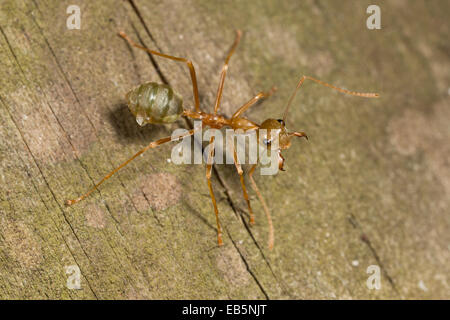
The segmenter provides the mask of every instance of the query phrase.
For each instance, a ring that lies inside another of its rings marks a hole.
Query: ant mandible
[[[259,100],[271,96],[275,90],[275,88],[268,92],[260,92],[242,106],[229,118],[217,114],[221,103],[222,94],[229,61],[241,39],[242,32],[237,29],[235,40],[225,60],[221,73],[214,106],[213,114],[201,111],[195,68],[191,61],[187,59],[168,55],[146,48],[134,42],[123,32],[119,33],[130,45],[143,50],[151,54],[172,60],[185,63],[189,69],[193,91],[195,110],[187,110],[182,107],[182,97],[167,85],[151,82],[142,84],[126,94],[129,109],[135,117],[139,125],[173,123],[181,116],[202,121],[202,125],[217,129],[227,126],[234,130],[241,129],[247,132],[255,130],[258,135],[260,129],[273,130],[278,130],[278,155],[279,169],[283,170],[284,159],[280,151],[290,147],[292,136],[308,138],[304,132],[290,132],[286,129],[285,122],[289,108],[297,92],[305,80],[310,80],[343,93],[351,95],[369,98],[376,98],[380,96],[375,93],[362,93],[350,91],[334,86],[312,77],[303,75],[299,81],[285,108],[283,119],[268,119],[259,125],[243,117],[242,114]],[[74,200],[67,200],[66,205],[70,206],[86,198],[104,182],[134,159],[148,150],[171,141],[175,141],[194,134],[197,129],[193,129],[176,137],[166,137],[152,142],[109,173],[99,182],[87,192]],[[219,247],[223,245],[222,234],[217,205],[211,183],[212,161],[214,154],[214,135],[210,139],[210,146],[206,168],[206,178],[216,218],[217,228],[217,239]],[[254,164],[249,171],[250,182],[262,205],[268,220],[269,232],[268,247],[272,250],[274,243],[274,234],[272,221],[269,209],[253,178],[253,174],[257,164]],[[254,224],[254,216],[244,181],[243,169],[237,159],[236,149],[234,147],[234,163],[240,178],[244,198],[247,203],[250,219],[249,224]]]

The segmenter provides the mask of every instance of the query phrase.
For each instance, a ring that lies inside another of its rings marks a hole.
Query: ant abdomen
[[[141,126],[143,126],[149,123],[158,124],[171,123],[176,121],[183,114],[182,97],[169,86],[164,84],[160,84],[153,82],[149,82],[140,85],[129,92],[126,95],[128,106],[131,112],[136,118],[137,123]]]

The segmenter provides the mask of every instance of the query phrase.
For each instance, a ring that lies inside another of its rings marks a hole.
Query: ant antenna
[[[295,90],[288,101],[283,117],[283,120],[286,121],[287,114],[290,106],[292,102],[295,97],[298,90],[306,79],[312,80],[313,81],[324,86],[325,86],[346,94],[357,96],[368,98],[376,98],[380,97],[378,93],[363,93],[351,91],[337,87],[312,77],[303,75],[299,81]]]

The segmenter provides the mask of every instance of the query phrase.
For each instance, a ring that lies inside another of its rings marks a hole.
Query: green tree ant
[[[305,80],[310,80],[319,84],[350,95],[368,98],[376,98],[380,96],[376,93],[362,93],[350,91],[334,86],[312,77],[303,75],[300,79],[293,93],[287,103],[282,119],[267,119],[260,125],[241,116],[260,99],[270,97],[273,93],[275,88],[268,92],[260,92],[243,105],[229,118],[219,115],[218,111],[220,107],[225,78],[227,73],[229,61],[241,39],[242,32],[237,29],[235,40],[227,56],[221,72],[214,107],[214,113],[201,112],[195,68],[191,61],[183,58],[167,55],[144,47],[134,42],[123,31],[118,34],[132,46],[141,49],[151,54],[186,64],[189,70],[192,83],[195,110],[185,110],[182,105],[182,98],[169,86],[152,82],[144,83],[127,93],[126,97],[129,108],[139,125],[172,123],[182,116],[201,121],[202,125],[217,129],[224,127],[230,127],[234,130],[241,129],[245,131],[254,130],[259,133],[261,129],[272,130],[278,130],[278,161],[279,169],[283,170],[284,159],[280,151],[290,147],[292,137],[308,137],[304,132],[292,132],[287,130],[285,123],[289,108],[297,92]],[[70,206],[86,198],[104,182],[134,159],[148,150],[168,142],[177,140],[194,134],[195,128],[182,135],[175,137],[166,137],[152,142],[109,173],[99,182],[84,194],[73,200],[67,200],[66,205]],[[223,246],[222,233],[216,199],[211,185],[212,159],[214,152],[214,135],[210,140],[210,146],[206,168],[206,178],[216,218],[217,228],[217,241],[219,246]],[[253,189],[261,202],[267,218],[269,227],[269,234],[268,247],[272,250],[274,243],[274,234],[272,221],[269,209],[253,178],[253,174],[257,164],[254,164],[249,171],[249,178]],[[236,149],[234,149],[234,164],[239,175],[242,188],[243,196],[247,203],[250,219],[249,223],[253,225],[255,221],[244,180],[244,175],[241,165],[237,160]],[[267,147],[270,143],[270,139],[263,139]]]

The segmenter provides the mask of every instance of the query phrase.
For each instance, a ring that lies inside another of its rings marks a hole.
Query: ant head
[[[284,171],[283,167],[284,159],[281,154],[281,150],[288,149],[291,145],[291,138],[295,136],[299,137],[303,137],[308,138],[304,132],[289,132],[285,125],[285,121],[281,119],[266,119],[261,125],[258,130],[258,138],[261,144],[271,149],[273,148],[272,144],[276,141],[278,142],[278,146],[277,150],[279,159],[279,169]],[[261,128],[265,131],[260,132]]]

